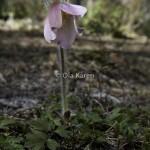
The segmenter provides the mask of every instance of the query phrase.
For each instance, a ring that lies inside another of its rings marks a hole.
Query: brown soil
[[[115,40],[113,41],[101,40],[83,37],[84,38],[77,39],[73,47],[68,52],[68,63],[69,69],[72,74],[79,72],[94,74],[95,78],[77,79],[69,79],[69,94],[76,97],[85,95],[88,93],[97,92],[101,91],[115,97],[125,104],[130,105],[145,105],[150,102],[150,44],[131,41]],[[58,65],[56,45],[54,44],[47,44],[44,39],[42,33],[36,31],[28,32],[8,32],[0,31],[1,40],[0,41],[0,112],[6,113],[10,113],[34,107],[40,102],[50,103],[52,99],[50,95],[55,94],[60,95],[60,80],[56,78],[55,73],[58,69]]]

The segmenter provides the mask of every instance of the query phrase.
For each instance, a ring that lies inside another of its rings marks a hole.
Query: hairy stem
[[[65,50],[59,46],[58,45],[59,60],[60,69],[61,79],[61,89],[62,103],[62,115],[68,110],[68,106],[67,95],[67,89],[68,91],[67,84],[67,78],[63,76],[63,75],[67,73],[66,60]]]

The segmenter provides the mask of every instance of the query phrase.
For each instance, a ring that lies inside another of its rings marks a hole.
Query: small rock
[[[2,83],[6,84],[7,82],[3,75],[0,73],[0,83]]]

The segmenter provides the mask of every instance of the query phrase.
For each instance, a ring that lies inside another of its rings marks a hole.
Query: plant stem
[[[62,105],[62,115],[64,115],[64,114],[68,109],[67,93],[67,78],[63,76],[63,75],[67,73],[66,64],[65,54],[65,50],[59,46],[58,45],[59,60],[60,67],[61,81],[61,91]]]

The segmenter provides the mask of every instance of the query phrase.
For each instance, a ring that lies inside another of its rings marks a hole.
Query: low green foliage
[[[56,141],[52,139],[48,139],[47,142],[47,147],[52,150],[56,150],[59,146],[59,145]]]
[[[31,132],[33,133],[28,133],[26,134],[27,142],[25,144],[25,148],[26,146],[29,150],[30,148],[34,150],[39,150],[43,149],[45,144],[47,140],[47,136],[44,132],[40,131],[38,131],[34,130],[34,131]]]
[[[68,126],[66,125],[61,125],[63,126],[59,126],[55,131],[55,133],[56,133],[62,137],[65,138],[69,138],[71,136],[72,132],[72,131],[67,130]]]
[[[25,148],[23,147],[25,146],[21,145],[21,141],[24,139],[21,137],[10,136],[4,137],[5,136],[0,136],[0,144],[1,146],[0,147],[4,148],[6,150],[22,150]]]
[[[143,149],[148,150],[150,144],[149,113],[150,108],[149,106],[137,108],[132,108],[124,106],[121,107],[117,106],[111,106],[111,110],[110,107],[107,112],[102,112],[100,108],[96,106],[90,109],[84,109],[76,113],[76,115],[72,117],[67,121],[63,120],[58,114],[56,110],[54,111],[51,109],[55,107],[53,106],[44,109],[39,108],[34,112],[41,112],[36,119],[30,118],[28,122],[14,117],[1,117],[0,126],[0,149],[5,150],[22,150],[27,149],[38,150],[42,150],[51,149],[49,150],[65,149],[69,150],[76,149],[92,149],[96,150],[103,149],[122,149],[120,148],[129,149]]]

